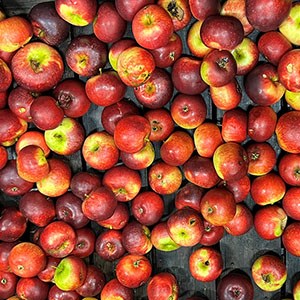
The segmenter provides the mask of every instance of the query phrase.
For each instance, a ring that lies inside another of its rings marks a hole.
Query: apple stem
[[[31,60],[30,63],[31,67],[35,73],[38,73],[42,71],[42,68],[40,67],[40,63],[35,60]]]
[[[257,160],[260,156],[260,154],[256,152],[257,153],[252,153],[251,158],[251,160]]]
[[[184,11],[181,7],[176,4],[176,1],[172,0],[173,1],[170,1],[167,7],[168,12],[170,13],[172,17],[174,17],[180,21],[182,21],[184,16]]]
[[[262,278],[266,283],[270,283],[271,281],[270,275],[268,274],[262,274]]]
[[[217,63],[220,68],[224,68],[224,70],[229,60],[228,61],[228,57],[225,57],[221,58],[221,59],[217,61]]]

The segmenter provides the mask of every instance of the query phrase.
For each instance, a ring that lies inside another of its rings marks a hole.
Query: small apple
[[[88,227],[89,226],[85,226],[80,228],[75,229],[76,235],[76,242],[75,246],[70,255],[74,255],[81,258],[87,258],[93,254],[95,248],[96,236],[96,235],[92,228]]]
[[[200,244],[204,246],[212,246],[218,244],[223,237],[225,233],[225,230],[223,226],[218,226],[214,225],[209,222],[205,220],[204,221],[204,232],[200,240]]]
[[[213,15],[219,14],[221,9],[221,5],[220,1],[216,0],[206,0],[202,1],[196,0],[189,0],[189,4],[190,6],[191,12],[195,19],[202,20],[206,19],[208,16]]]
[[[19,279],[14,273],[10,272],[8,272],[0,271],[0,283],[1,281],[0,290],[0,297],[3,299],[7,299],[10,297],[15,295],[16,290],[16,286]]]

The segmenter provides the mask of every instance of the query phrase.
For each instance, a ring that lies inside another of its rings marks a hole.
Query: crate
[[[280,238],[275,240],[269,241],[264,240],[258,236],[253,227],[250,231],[242,236],[236,237],[226,234],[218,244],[214,246],[221,251],[224,261],[224,268],[222,276],[231,270],[238,268],[250,275],[252,262],[261,254],[270,251],[277,253],[283,260],[286,264],[288,271],[288,278],[286,283],[280,291],[274,292],[265,292],[260,289],[253,283],[255,290],[255,300],[280,299],[284,296],[291,295],[293,285],[300,272],[300,259],[293,256],[285,251],[281,243]],[[188,265],[188,260],[191,253],[201,245],[193,247],[182,247],[177,250],[170,252],[164,252],[154,249],[147,255],[151,260],[153,268],[153,274],[163,271],[171,271],[176,277],[180,286],[180,299],[183,300],[193,295],[204,295],[211,300],[217,300],[216,289],[219,279],[215,281],[207,283],[200,282],[196,280],[190,275]],[[21,14],[26,15],[32,6],[43,1],[31,0],[3,0],[0,3],[4,8],[8,16]],[[103,129],[100,120],[102,108],[93,104],[89,113],[81,118],[82,125],[83,124],[87,134],[95,131],[99,131]],[[208,111],[207,118],[219,124],[221,124],[224,111],[218,109],[212,103],[208,90],[201,93],[205,99]],[[80,151],[66,158],[74,174],[81,170],[87,170],[90,168],[85,163]],[[72,38],[82,34],[88,34],[92,33],[92,26],[81,27],[73,27],[67,40],[60,45],[59,50],[63,54]],[[108,279],[114,278],[114,270],[116,262],[111,263],[102,260],[95,254],[90,260],[102,268]],[[165,212],[164,219],[174,210],[174,195],[165,196]],[[7,205],[17,203],[18,199],[0,193],[0,204]],[[142,287],[135,289],[135,300],[141,300],[147,299],[146,290],[146,284]],[[252,105],[251,101],[243,90],[243,97],[239,106],[246,110]],[[289,109],[283,100],[273,106],[276,112],[283,111]],[[195,19],[192,19],[191,23],[183,30],[178,33],[185,43],[188,30]],[[274,146],[278,156],[280,153],[280,149],[277,144],[275,135],[268,141]],[[141,173],[143,180],[143,188],[147,190],[147,170],[142,170]],[[71,78],[78,76],[66,67],[64,78]],[[128,88],[126,96],[136,102],[132,87]],[[253,200],[248,196],[245,202],[250,208],[254,207]],[[91,225],[97,233],[101,232],[101,228],[91,221]],[[183,54],[187,55],[191,54],[186,44],[184,43]],[[12,146],[9,150],[10,159],[16,157]],[[132,37],[129,23],[127,30],[124,36]],[[258,32],[254,31],[250,36],[253,40],[257,39]],[[157,159],[158,159],[160,143],[155,144]],[[238,78],[239,84],[243,89],[243,77]],[[174,88],[174,95],[178,92]],[[109,64],[104,68],[110,68]],[[263,61],[263,56],[259,58]],[[83,81],[87,78],[81,78]],[[169,107],[168,103],[165,107]]]

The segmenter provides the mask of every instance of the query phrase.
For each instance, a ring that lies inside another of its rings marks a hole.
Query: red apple
[[[81,298],[79,294],[75,291],[64,291],[60,289],[55,285],[54,285],[49,289],[49,293],[48,294],[49,300],[60,300],[64,299],[69,300],[80,300]]]
[[[284,153],[281,157],[278,164],[278,168],[279,174],[285,182],[286,183],[292,186],[300,186],[298,170],[299,168],[300,159],[300,155],[292,153]]]
[[[214,225],[209,222],[205,220],[204,221],[204,232],[201,238],[199,243],[204,246],[212,246],[217,244],[223,238],[225,231],[224,227],[222,226],[218,226]]]
[[[133,289],[127,287],[120,283],[117,278],[112,279],[106,283],[101,292],[100,296],[102,300],[109,300],[109,299],[121,297],[121,299],[128,300],[133,300],[134,298],[134,294]]]
[[[16,286],[19,279],[14,273],[8,272],[0,271],[0,283],[1,281],[0,288],[0,297],[3,299],[7,299],[10,297],[15,295],[16,290]]]
[[[9,93],[7,89],[6,91],[2,92],[0,92],[0,109],[2,109],[6,107],[7,105],[8,99],[8,95]]]
[[[95,233],[92,228],[91,228],[87,226],[79,228],[78,228],[74,231],[76,231],[76,242],[75,246],[70,255],[74,255],[79,257],[82,258],[87,258],[93,254],[95,247],[96,236]]]
[[[300,222],[295,221],[295,222],[290,223],[285,229],[282,235],[282,242],[284,247],[288,252],[294,256],[299,257],[300,255],[299,247],[300,241],[299,235],[300,229]]]
[[[29,278],[20,278],[18,282],[17,281],[16,291],[16,295],[23,298],[27,299],[38,300],[47,300],[48,296],[49,287],[48,283],[46,283],[42,281],[37,277],[33,277]]]
[[[56,258],[51,256],[47,256],[47,262],[45,268],[38,273],[37,276],[41,281],[48,282],[53,282],[53,279],[56,267],[57,267],[61,259],[62,258]]]
[[[199,20],[203,20],[207,18],[207,17],[211,15],[215,15],[220,13],[221,5],[220,1],[216,0],[193,0],[189,0],[189,3],[192,15],[197,19]]]
[[[0,145],[0,170],[3,169],[8,161],[8,154],[7,150],[4,146]]]
[[[7,242],[1,241],[0,244],[0,271],[7,272],[11,272],[9,265],[8,258],[11,250],[16,244],[20,242],[18,239],[17,241],[11,242]]]
[[[289,187],[291,188],[287,189],[286,193],[282,199],[282,207],[287,215],[293,219],[299,221],[300,221],[299,199],[300,193],[300,188],[298,187]]]
[[[12,83],[13,78],[12,77],[12,73],[9,67],[6,63],[5,61],[0,58],[0,80],[1,78],[0,85],[0,92],[4,92],[8,90]]]

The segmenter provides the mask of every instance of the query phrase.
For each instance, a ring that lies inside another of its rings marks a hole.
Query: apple
[[[154,109],[161,108],[167,104],[168,104],[171,99],[173,95],[173,84],[171,78],[169,74],[165,69],[159,68],[155,68],[152,74],[149,79],[144,83],[133,89],[135,97],[138,101],[138,103],[143,105],[143,107]]]
[[[251,278],[245,273],[239,269],[234,269],[225,275],[221,277],[219,282],[217,285],[217,294],[220,300],[254,300],[254,287],[252,283]]]
[[[76,244],[70,255],[74,255],[79,257],[82,258],[88,258],[94,252],[95,246],[96,237],[95,233],[92,228],[88,227],[89,226],[85,226],[80,228],[75,229],[76,233]]]
[[[282,260],[275,254],[262,254],[252,263],[251,270],[252,278],[255,283],[258,287],[264,291],[270,292],[279,290],[283,285],[286,281],[287,277],[287,270],[286,266]]]
[[[220,178],[217,173],[214,167],[212,158],[208,157],[203,157],[197,154],[190,157],[184,164],[182,167],[183,173],[186,179],[190,182],[200,187],[205,188],[211,188],[215,186],[220,180]]]
[[[300,110],[299,105],[299,98],[300,92],[292,92],[286,89],[284,97],[284,99],[289,106],[295,110]]]
[[[147,295],[149,300],[155,300],[172,299],[177,300],[179,297],[179,284],[176,277],[172,273],[168,272],[162,272],[155,274],[150,280],[147,285]]]
[[[196,151],[200,156],[208,158],[212,157],[214,152],[218,146],[222,144],[223,140],[220,127],[216,124],[212,122],[208,121],[205,121],[197,127],[195,129],[193,135],[194,142]]]
[[[300,280],[297,280],[293,287],[292,294],[293,292],[293,296],[295,300],[299,300],[299,292]]]
[[[172,19],[168,12],[161,6],[158,4],[150,4],[143,7],[137,11],[132,20],[132,33],[134,38],[139,45],[144,48],[149,49],[154,49],[159,48],[166,45],[174,31],[174,28]]]
[[[234,79],[237,72],[237,65],[235,60],[232,54],[227,50],[213,49],[205,55],[202,61],[200,68],[200,74],[203,80],[207,85],[215,87],[221,87],[229,83]]]
[[[57,287],[64,291],[69,291],[76,290],[84,284],[87,274],[87,265],[83,259],[73,255],[69,255],[69,256],[62,258],[55,271],[54,276],[54,282]]]
[[[205,1],[197,0],[189,0],[189,3],[191,12],[195,19],[199,20],[203,20],[207,18],[208,16],[213,15],[219,14],[221,9],[221,5],[220,1],[216,0],[203,0]]]
[[[250,24],[256,29],[260,31],[265,32],[269,31],[276,30],[289,14],[292,6],[292,0],[275,0],[277,1],[267,0],[261,1],[257,0],[253,1],[249,0],[246,0],[246,16]]]
[[[143,225],[150,226],[155,224],[163,217],[165,205],[162,197],[158,194],[152,191],[141,191],[131,202],[131,207],[130,209],[133,216],[137,221]]]
[[[152,244],[150,238],[150,230],[148,226],[142,224],[135,220],[130,220],[124,227],[122,231],[122,234],[121,241],[126,251],[131,254],[138,255],[144,255],[150,252],[152,248]]]
[[[47,300],[48,298],[49,284],[42,281],[37,277],[33,277],[31,278],[20,278],[17,283],[16,288],[16,295],[23,298],[27,299],[38,300]]]
[[[25,17],[19,16],[11,16],[2,20],[0,26],[1,37],[0,40],[0,51],[13,52],[19,49],[27,44],[31,39],[33,35],[33,30],[30,22]]]
[[[9,93],[7,89],[6,91],[2,92],[0,92],[0,109],[2,109],[6,107],[7,105],[8,99],[8,95]]]
[[[204,282],[210,282],[215,280],[221,275],[223,268],[223,259],[220,251],[214,248],[206,246],[202,246],[202,247],[195,250],[190,254],[189,261],[189,270],[193,278],[199,281]]]
[[[18,276],[24,278],[35,277],[41,271],[45,268],[47,260],[45,252],[43,251],[41,247],[33,243],[29,242],[20,242],[13,247],[10,252],[8,259],[9,266],[11,271]]]
[[[39,227],[43,227],[49,224],[56,216],[55,205],[53,199],[49,198],[37,191],[31,190],[20,197],[19,202],[19,209],[26,219],[35,225]]]
[[[5,61],[0,58],[0,77],[1,81],[0,86],[0,92],[4,92],[8,90],[12,83],[13,78],[12,77],[12,73],[9,67],[6,63]]]
[[[117,41],[121,39],[125,33],[127,26],[127,22],[121,16],[116,8],[115,3],[106,2],[102,2],[98,7],[96,16],[93,22],[93,32],[97,38],[101,41],[105,43],[112,43]]]
[[[72,25],[77,26],[86,26],[93,22],[96,15],[97,9],[97,1],[95,0],[82,1],[60,0],[55,0],[55,6],[56,10],[60,17]]]
[[[62,78],[64,71],[64,64],[62,56],[54,47],[42,42],[36,41],[27,44],[20,48],[13,57],[11,63],[11,69],[14,79],[17,83],[19,85],[31,91],[38,92],[44,92],[49,90],[55,86]]]
[[[28,14],[29,21],[31,22],[33,33],[33,35],[41,40],[46,43],[52,46],[58,46],[68,38],[71,27],[69,23],[62,19],[58,14],[55,7],[55,1],[51,2],[46,2],[38,3],[32,6]]]
[[[108,230],[101,232],[96,239],[95,244],[95,251],[99,256],[102,259],[106,261],[114,261],[120,258],[126,253],[126,249],[124,247],[122,243],[122,232],[119,230],[112,229],[108,229]]]
[[[250,192],[252,198],[255,203],[259,205],[263,205],[274,204],[282,199],[286,191],[286,185],[284,181],[277,173],[273,172],[266,173],[268,174],[255,177],[252,182]]]
[[[122,81],[128,86],[132,87],[136,87],[146,82],[150,77],[156,67],[154,58],[147,48],[145,49],[139,46],[133,46],[123,50],[119,55],[117,62],[117,71]]]
[[[133,289],[127,287],[120,283],[117,278],[112,278],[114,279],[109,280],[104,286],[100,294],[101,299],[103,300],[107,300],[120,297],[125,300],[133,300],[134,296]]]
[[[76,244],[76,233],[74,228],[70,225],[64,221],[57,220],[52,222],[45,227],[40,234],[39,240],[39,244],[46,254],[50,255],[56,258],[62,258],[67,256],[71,253],[74,248]]]
[[[181,247],[172,239],[169,233],[168,228],[167,221],[162,221],[157,223],[152,227],[150,238],[152,244],[155,249],[166,252],[177,250],[177,249]]]
[[[98,74],[99,70],[105,66],[108,60],[108,52],[107,45],[103,42],[98,39],[95,35],[91,34],[83,34],[75,37],[71,40],[66,50],[65,55],[66,62],[69,68],[74,72],[79,75],[87,77],[92,76]]]
[[[4,146],[0,145],[0,170],[3,169],[8,161],[8,154],[7,150]]]
[[[224,188],[220,187],[215,187],[208,190],[203,196],[201,200],[200,206],[200,210],[202,215],[205,220],[216,226],[223,226],[232,220],[236,214],[237,206],[233,194],[228,190]]]
[[[285,182],[286,183],[292,186],[300,186],[298,170],[299,169],[300,155],[292,153],[284,153],[281,157],[278,164],[278,170],[279,174]]]
[[[119,259],[116,265],[116,277],[119,282],[123,285],[128,288],[137,288],[145,284],[149,279],[151,275],[152,271],[152,266],[150,261],[147,257],[143,255],[127,254]]]
[[[152,190],[157,193],[161,195],[166,195],[171,194],[175,192],[179,189],[181,185],[183,180],[183,176],[181,171],[178,166],[172,166],[168,164],[163,161],[159,160],[150,166],[148,173],[148,183]]]
[[[194,246],[199,243],[201,237],[204,231],[204,227],[202,218],[199,214],[199,212],[189,207],[185,207],[177,210],[168,217],[167,222],[168,231],[171,238],[178,245],[186,247],[190,247]]]
[[[197,95],[203,92],[207,88],[207,84],[204,81],[199,71],[202,65],[203,61],[198,58],[194,57],[185,56],[181,56],[173,64],[171,72],[171,76],[173,84],[177,91],[183,94],[188,95]]]
[[[299,197],[300,193],[299,195],[300,190],[299,187],[292,187],[288,188],[282,200],[281,205],[282,203],[282,207],[287,215],[291,218],[295,220],[300,221],[299,204],[299,200],[298,202]]]
[[[204,246],[211,246],[215,245],[220,242],[220,241],[223,237],[225,233],[225,230],[223,226],[218,226],[214,225],[209,222],[205,220],[204,221],[204,232],[201,238],[199,243]]]
[[[81,298],[79,294],[75,291],[64,291],[60,289],[55,285],[55,284],[50,287],[48,295],[49,300],[65,299],[68,300],[80,300]]]
[[[56,258],[51,256],[47,256],[47,262],[45,268],[38,273],[37,276],[41,281],[46,282],[53,282],[53,278],[54,276],[55,270],[61,259],[62,258]]]
[[[14,273],[8,272],[0,271],[0,283],[1,281],[0,290],[0,296],[2,299],[6,299],[14,295],[15,295],[16,290],[16,286],[19,279]]]
[[[284,248],[291,254],[294,256],[299,257],[300,255],[299,247],[300,241],[299,237],[300,227],[300,222],[296,221],[287,225],[281,237]]]

